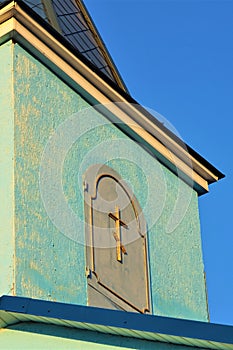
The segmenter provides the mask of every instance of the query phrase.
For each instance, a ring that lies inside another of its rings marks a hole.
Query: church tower
[[[223,174],[193,150],[135,101],[129,93],[82,0],[13,0],[0,2],[0,46],[1,68],[0,95],[1,125],[0,149],[1,169],[0,189],[1,193],[0,228],[1,246],[0,265],[0,295],[23,297],[48,301],[126,311],[144,314],[203,321],[208,321],[208,310],[201,242],[198,202],[198,196],[205,194],[210,184],[222,178]]]

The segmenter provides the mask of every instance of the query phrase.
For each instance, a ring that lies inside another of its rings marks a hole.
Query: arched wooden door
[[[88,301],[89,305],[93,306],[139,312],[143,313],[150,312],[150,306],[147,247],[146,232],[146,225],[143,214],[135,197],[128,187],[114,170],[104,165],[99,164],[89,168],[85,175],[85,208],[87,255]]]

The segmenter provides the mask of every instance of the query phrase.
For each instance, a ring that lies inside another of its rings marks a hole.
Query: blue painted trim
[[[120,328],[139,331],[147,333],[148,332],[163,334],[173,336],[204,340],[221,343],[233,344],[233,326],[221,325],[195,321],[140,314],[92,307],[46,301],[34,299],[12,296],[2,296],[0,299],[0,311],[11,312],[49,318],[65,320],[75,322],[83,322],[90,324]]]

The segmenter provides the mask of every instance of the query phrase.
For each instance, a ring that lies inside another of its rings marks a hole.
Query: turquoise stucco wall
[[[22,324],[11,326],[6,329],[0,329],[1,349],[8,350],[13,350],[42,349],[46,350],[55,349],[73,350],[71,349],[99,350],[104,349],[109,350],[122,349],[120,350],[133,349],[137,349],[148,350],[152,349],[159,350],[187,350],[191,347],[163,343],[126,337],[104,334],[96,332],[70,328],[66,327],[54,326],[46,324],[28,323],[22,323]],[[196,346],[191,349],[197,350]]]
[[[84,250],[83,246],[67,238],[53,225],[44,208],[41,198],[39,186],[39,175],[41,159],[45,146],[50,136],[57,127],[65,120],[67,116],[81,109],[84,103],[81,98],[77,95],[37,61],[17,45],[14,46],[15,125],[15,199],[16,261],[16,295],[34,297],[49,300],[62,301],[70,303],[86,304],[86,282],[84,266]]]
[[[93,111],[83,99],[37,60],[24,51],[19,45],[14,45],[14,55],[15,147],[15,187],[16,277],[15,283],[17,295],[86,305],[87,301],[85,269],[83,194],[82,182],[85,171],[92,164],[105,163],[116,170],[128,183],[135,194],[144,213],[148,226],[151,289],[153,313],[159,315],[194,319],[207,321],[207,313],[201,247],[197,193],[180,180],[139,145],[131,140],[118,128],[97,112]],[[53,193],[57,183],[63,190],[64,198],[58,195],[48,199],[50,218],[41,199],[41,190],[39,184],[42,175],[44,196]],[[56,167],[60,169],[57,173],[53,171]],[[46,161],[41,164],[42,158]]]
[[[13,184],[14,166],[14,144],[13,97],[12,90],[13,92],[12,55],[12,45],[9,43],[0,46],[0,125],[0,194],[1,199],[0,204],[0,283],[0,295],[7,294],[12,294],[14,285],[13,281],[14,277],[14,188]]]

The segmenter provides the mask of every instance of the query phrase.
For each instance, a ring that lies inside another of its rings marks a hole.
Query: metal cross
[[[117,261],[122,262],[122,253],[125,254],[127,253],[125,248],[122,243],[121,236],[121,226],[126,227],[124,228],[128,229],[128,227],[120,218],[120,211],[118,206],[116,206],[115,210],[115,214],[110,213],[108,214],[110,218],[112,218],[115,222],[115,231],[113,235],[116,241],[116,253]]]

